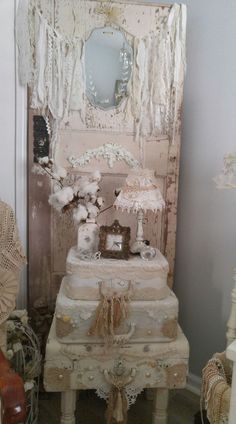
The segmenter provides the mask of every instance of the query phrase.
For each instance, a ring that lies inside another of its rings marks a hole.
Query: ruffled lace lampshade
[[[221,189],[232,188],[236,188],[236,152],[228,155],[224,157],[224,167],[222,171],[219,175],[214,178],[214,180],[217,186],[217,188]]]
[[[138,213],[138,220],[136,240],[131,249],[131,253],[139,253],[145,245],[143,239],[143,221],[144,213],[151,211],[155,213],[164,209],[165,203],[158,187],[157,181],[154,175],[154,171],[146,169],[138,169],[129,174],[124,185],[114,203],[114,207],[123,211]]]

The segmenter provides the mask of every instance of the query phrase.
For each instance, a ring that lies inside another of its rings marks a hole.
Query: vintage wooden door
[[[67,159],[71,154],[78,158],[89,149],[94,149],[107,143],[115,143],[127,149],[137,160],[141,161],[143,166],[155,170],[166,205],[165,211],[156,215],[148,214],[144,224],[145,239],[150,240],[151,244],[158,247],[167,258],[170,264],[169,285],[172,286],[174,267],[179,166],[182,90],[184,71],[184,66],[180,78],[180,88],[175,100],[176,117],[171,135],[165,133],[150,137],[142,141],[142,152],[139,143],[135,141],[133,117],[129,114],[124,120],[124,112],[122,108],[105,111],[93,107],[87,100],[86,107],[87,118],[83,123],[80,112],[73,112],[60,123],[55,155],[56,161],[60,164],[68,167]],[[65,268],[66,256],[69,248],[76,243],[76,229],[69,214],[61,215],[51,208],[48,203],[48,198],[51,188],[51,183],[46,176],[32,173],[34,148],[38,148],[38,140],[44,139],[44,148],[47,144],[47,137],[44,133],[42,119],[36,112],[29,108],[29,295],[29,307],[38,309],[43,314],[47,313],[48,308],[52,310]],[[116,23],[120,24],[127,32],[135,35],[145,33],[148,26],[150,31],[155,30],[155,24],[159,18],[165,19],[169,12],[170,6],[160,6],[153,4],[111,2],[84,1],[83,5],[86,15],[87,34],[94,28],[102,26],[112,12],[116,14]],[[102,158],[98,161],[94,159],[85,167],[77,167],[71,172],[88,172],[99,168],[103,175],[102,186],[102,194],[106,200],[105,207],[113,203],[114,199],[114,189],[121,186],[130,168],[123,162],[116,162],[113,168],[109,167],[107,161]],[[76,23],[80,12],[71,8],[72,1],[50,2],[54,12],[54,23],[59,33],[68,35],[77,29]],[[100,216],[97,223],[110,225],[117,215],[121,224],[130,225],[133,239],[135,234],[136,216],[132,214],[121,213],[111,209]]]

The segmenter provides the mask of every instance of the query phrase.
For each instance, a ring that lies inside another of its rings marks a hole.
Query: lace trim
[[[69,110],[80,110],[81,118],[86,121],[88,113],[85,93],[84,54],[84,28],[80,27],[78,37],[67,37],[51,26],[41,13],[35,0],[23,0],[18,10],[16,26],[17,39],[19,50],[19,65],[20,79],[23,84],[28,83],[32,89],[32,108],[49,108],[54,118],[59,119],[67,116]],[[175,133],[178,117],[179,96],[182,85],[182,76],[185,65],[186,6],[174,4],[169,10],[165,20],[160,17],[158,30],[141,39],[134,38],[134,65],[132,83],[130,87],[130,94],[125,107],[124,120],[128,111],[132,114],[135,125],[136,140],[140,143],[140,149],[141,159],[143,155],[143,141],[146,136],[161,134],[171,135]],[[88,12],[84,1],[77,8],[72,10],[72,16],[78,19],[78,14],[83,13],[86,19]],[[63,13],[63,2],[56,2],[59,10]]]
[[[128,406],[128,410],[132,404],[133,405],[136,402],[137,396],[145,389],[141,387],[126,386],[124,389],[127,401]],[[97,396],[102,399],[108,402],[111,386],[107,385],[103,384],[105,385],[100,386],[96,391]]]
[[[59,120],[68,115],[71,105],[72,89],[75,79],[81,78],[81,69],[82,65],[78,66],[78,60],[81,56],[82,43],[78,37],[69,38],[63,36],[47,22],[37,7],[33,6],[33,2],[29,4],[27,0],[23,0],[18,9],[16,23],[16,28],[17,40],[19,51],[19,75],[21,84],[29,84],[32,89],[31,107],[36,108],[40,108],[44,109],[48,107],[52,115],[55,119]],[[81,109],[81,105],[77,100],[76,109]],[[82,89],[82,83],[78,84]],[[73,105],[75,102],[75,98],[73,98]],[[73,72],[76,68],[77,72]],[[79,99],[81,102],[81,95]]]

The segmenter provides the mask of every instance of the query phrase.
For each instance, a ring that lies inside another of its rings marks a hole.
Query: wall
[[[27,131],[26,118],[26,90],[19,86],[16,76],[16,53],[14,37],[14,22],[15,10],[19,0],[0,0],[0,65],[0,126],[1,130],[0,143],[0,198],[7,203],[13,208],[17,219],[19,231],[22,243],[26,252],[26,217],[27,213],[26,198],[26,147],[27,139],[26,135]],[[26,303],[26,269],[23,269],[18,300],[18,307],[23,307]]]
[[[235,151],[236,143],[236,118],[235,114],[236,88],[236,56],[234,52],[234,41],[236,37],[236,0],[221,1],[217,0],[187,0],[188,10],[188,44],[187,61],[188,65],[185,89],[184,108],[184,121],[180,175],[179,208],[177,242],[177,252],[175,282],[175,289],[180,301],[180,321],[190,342],[191,349],[190,372],[200,376],[202,367],[214,352],[224,350],[226,343],[225,337],[226,325],[230,309],[230,295],[233,284],[232,277],[233,269],[236,265],[236,225],[235,221],[236,201],[236,190],[222,191],[216,189],[212,177],[218,174],[222,167],[224,154]]]
[[[219,0],[186,0],[188,7],[188,52],[187,56],[188,66],[185,88],[184,121],[181,164],[175,289],[180,301],[180,320],[191,346],[190,371],[196,375],[200,375],[202,367],[213,352],[223,350],[225,346],[225,331],[230,305],[230,293],[233,286],[232,272],[236,262],[236,226],[235,221],[236,191],[216,191],[212,178],[221,170],[223,154],[235,150],[236,128],[235,110],[236,90],[236,58],[233,42],[236,38],[236,0],[228,0],[224,3]],[[0,147],[1,155],[0,178],[0,196],[14,207],[15,199],[15,186],[14,113],[14,93],[13,5],[13,1],[1,0],[0,5],[0,119],[1,128]]]
[[[183,129],[178,212],[176,264],[174,289],[180,301],[180,323],[190,342],[190,374],[200,377],[202,368],[214,352],[224,350],[226,345],[225,333],[231,302],[230,296],[233,285],[232,275],[236,264],[236,225],[235,221],[236,201],[236,190],[217,190],[212,179],[223,168],[223,155],[236,150],[236,59],[234,43],[236,36],[236,0],[228,0],[224,2],[220,0],[185,0],[188,10],[187,41],[187,72],[185,84]],[[192,378],[193,384],[199,383],[198,379]],[[173,2],[166,0],[165,4]]]
[[[0,198],[10,204],[15,211],[15,60],[14,37],[14,1],[2,0],[0,3],[0,84],[0,126],[1,130],[0,143],[0,154],[1,158],[0,175]]]

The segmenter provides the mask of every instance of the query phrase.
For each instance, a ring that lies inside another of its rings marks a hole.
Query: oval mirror
[[[95,106],[105,110],[119,106],[121,102],[127,95],[127,85],[130,78],[132,69],[133,53],[132,48],[127,41],[124,34],[120,31],[108,26],[102,28],[94,29],[85,44],[85,62],[86,84],[86,93],[90,102]]]

